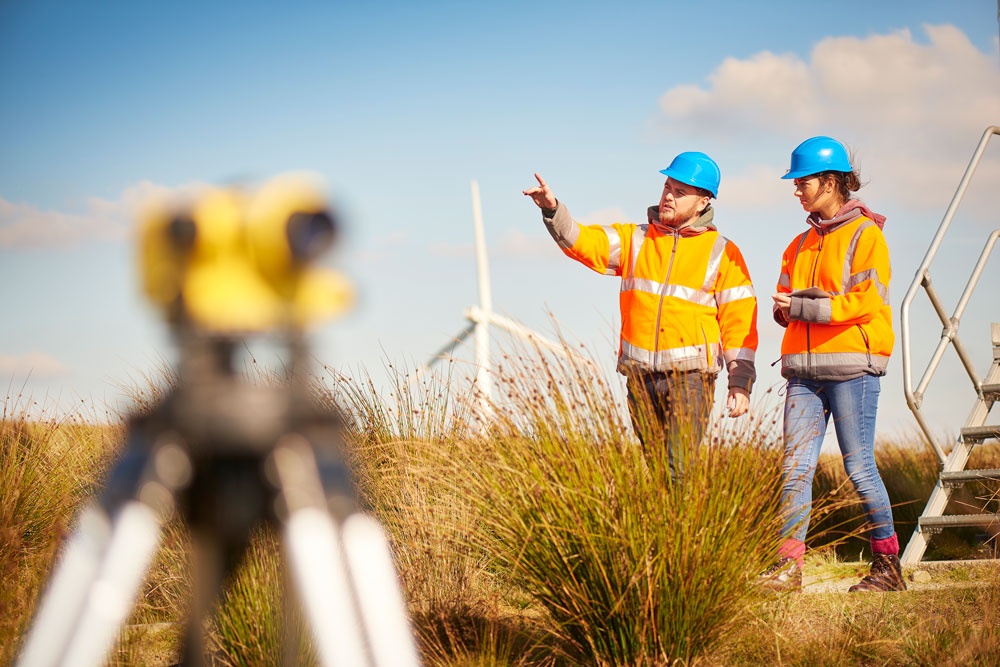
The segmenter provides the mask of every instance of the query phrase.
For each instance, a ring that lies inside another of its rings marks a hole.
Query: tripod
[[[187,518],[192,531],[198,577],[185,645],[184,664],[202,664],[202,626],[216,595],[248,545],[253,529],[261,522],[283,523],[286,553],[321,665],[394,667],[419,664],[387,543],[379,523],[357,509],[349,472],[340,450],[339,419],[307,396],[304,382],[294,380],[284,387],[254,386],[238,378],[231,364],[238,341],[194,335],[184,343],[178,385],[152,412],[131,418],[126,448],[96,503],[85,510],[58,566],[26,642],[19,665],[101,665],[130,609],[154,556],[163,523],[175,509]],[[293,369],[299,364],[305,351],[297,345]]]
[[[341,421],[335,411],[311,396],[306,374],[309,351],[297,327],[285,327],[282,339],[289,356],[287,380],[281,383],[250,383],[236,373],[236,354],[246,343],[226,322],[194,319],[183,309],[184,301],[165,298],[180,350],[176,385],[153,409],[130,417],[125,449],[98,497],[85,508],[49,582],[16,664],[22,667],[102,665],[134,603],[157,550],[163,525],[176,511],[191,527],[195,583],[183,650],[184,665],[205,665],[203,627],[225,582],[234,571],[259,524],[281,527],[285,556],[320,665],[332,667],[417,667],[419,660],[386,538],[377,521],[358,507],[350,472],[342,451]],[[166,227],[175,246],[192,231],[179,229],[176,218]],[[296,664],[295,646],[286,627],[284,663]],[[183,254],[176,273],[184,277],[191,266],[191,253]],[[332,219],[313,216],[313,233]],[[199,230],[214,218],[197,220]]]

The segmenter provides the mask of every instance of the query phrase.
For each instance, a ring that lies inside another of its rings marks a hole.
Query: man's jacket
[[[782,376],[827,381],[848,380],[867,374],[880,376],[884,374],[894,343],[889,292],[891,272],[888,248],[879,224],[885,218],[871,213],[860,201],[852,200],[830,221],[821,221],[815,214],[809,217],[810,228],[795,238],[784,251],[777,288],[779,292],[792,294],[787,322],[779,310],[774,310],[775,321],[787,327],[782,343]]]
[[[648,208],[649,224],[615,223],[609,226],[583,226],[573,220],[565,206],[559,203],[555,210],[543,210],[544,223],[565,254],[597,272],[621,277],[620,302],[621,326],[618,370],[623,373],[663,371],[699,371],[716,374],[726,364],[730,388],[738,387],[750,391],[756,377],[754,359],[757,346],[757,304],[746,263],[736,245],[719,234],[712,222],[715,213],[710,206],[699,218],[677,230],[659,222],[657,205]]]

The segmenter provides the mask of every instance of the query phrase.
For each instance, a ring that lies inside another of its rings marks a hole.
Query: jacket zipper
[[[679,236],[678,230],[672,230],[673,241],[670,258],[666,274],[662,285],[658,303],[657,316],[654,322],[654,329],[653,364],[655,367],[655,359],[659,349],[659,343],[660,323],[662,312],[662,307],[668,285],[674,259],[676,252]]]
[[[872,360],[869,339],[867,335],[862,327],[860,323],[855,325],[860,333],[866,349],[866,354],[867,364],[869,368],[874,371],[875,369]]]

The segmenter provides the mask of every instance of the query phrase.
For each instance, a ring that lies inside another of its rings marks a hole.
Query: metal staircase
[[[927,547],[930,536],[942,529],[971,526],[1000,528],[1000,513],[944,515],[954,490],[966,484],[986,480],[1000,480],[1000,469],[966,469],[974,446],[988,440],[1000,439],[1000,423],[988,423],[994,403],[1000,404],[1000,323],[991,323],[993,360],[986,377],[981,381],[959,335],[959,323],[1000,235],[1000,229],[994,230],[989,236],[953,314],[949,316],[932,285],[929,269],[961,200],[991,138],[1000,133],[1000,126],[991,126],[986,129],[901,307],[901,336],[904,389],[907,402],[928,442],[934,449],[942,465],[938,480],[901,558],[903,565],[913,565],[921,560]],[[954,347],[973,385],[975,396],[973,407],[951,451],[946,454],[932,434],[920,409],[924,395],[945,351],[950,346]],[[915,295],[921,288],[925,291],[943,326],[941,338],[922,377],[914,389],[912,382],[910,345],[909,309]]]

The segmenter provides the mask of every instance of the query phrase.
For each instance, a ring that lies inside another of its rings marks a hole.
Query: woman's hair
[[[831,171],[822,172],[819,176],[824,180],[828,178],[832,179],[835,185],[838,194],[842,199],[845,202],[851,199],[851,194],[859,190],[862,186],[857,170],[849,172]]]
[[[845,202],[851,199],[851,194],[858,191],[863,185],[860,180],[860,172],[855,168],[852,172],[830,171],[822,172],[818,175],[824,179],[828,177],[832,178],[835,184],[838,193]],[[852,152],[849,159],[851,165],[855,165],[855,157]]]

